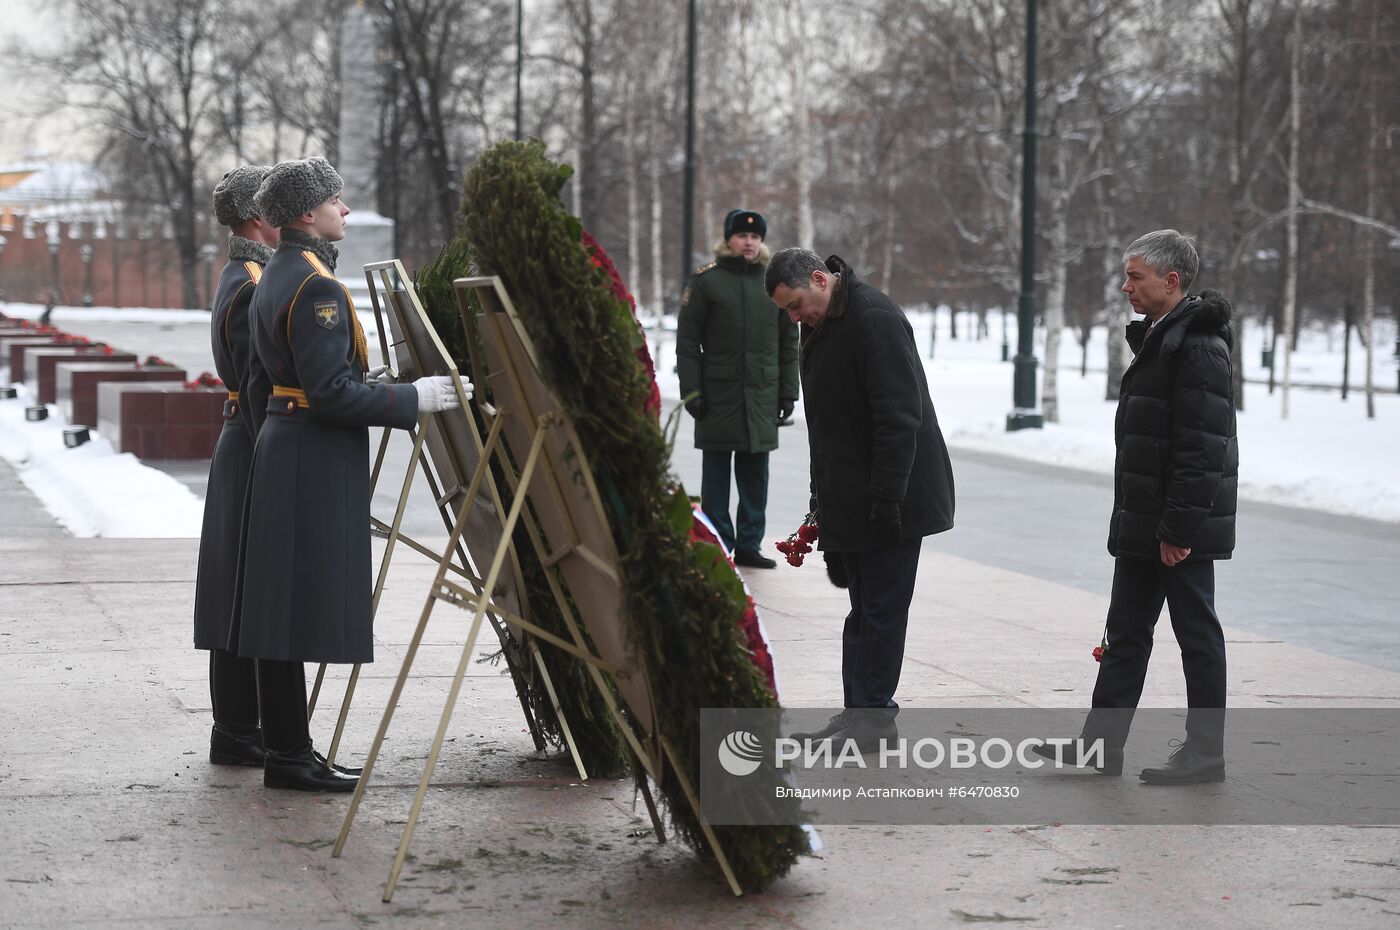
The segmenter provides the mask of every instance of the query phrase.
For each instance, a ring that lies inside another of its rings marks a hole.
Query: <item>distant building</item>
[[[98,169],[88,164],[37,159],[27,163],[0,166],[0,297],[7,301],[45,303],[56,290],[59,306],[180,307],[182,294],[179,261],[169,222],[148,209],[134,210],[111,195],[108,181]]]

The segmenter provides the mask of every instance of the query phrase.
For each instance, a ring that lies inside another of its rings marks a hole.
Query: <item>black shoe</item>
[[[879,751],[886,746],[894,746],[898,739],[898,729],[894,718],[884,711],[879,709],[867,710],[862,709],[851,716],[849,725],[836,736],[836,740],[854,740],[858,750],[863,754]]]
[[[764,556],[758,549],[738,549],[735,554],[734,560],[736,565],[764,569],[776,569],[777,561]]]
[[[349,792],[354,790],[358,781],[357,777],[344,774],[326,765],[324,760],[308,746],[287,754],[267,749],[264,767],[264,787],[315,792]]]
[[[1139,776],[1145,783],[1159,785],[1185,785],[1220,782],[1225,780],[1225,768],[1223,755],[1208,755],[1200,752],[1191,746],[1190,741],[1180,742],[1172,740],[1177,746],[1165,764],[1143,769]]]
[[[1096,754],[1087,753],[1081,754],[1078,747],[1078,739],[1084,739],[1085,743],[1092,747],[1092,741],[1087,738],[1081,737],[1067,745],[1044,743],[1031,747],[1032,752],[1051,761],[1059,760],[1060,764],[1078,767],[1087,766],[1091,760],[1097,762],[1102,758],[1102,764],[1094,764],[1095,771],[1109,776],[1121,776],[1123,768],[1124,756],[1122,747],[1105,746],[1101,757]]]
[[[218,765],[262,766],[264,762],[264,753],[261,730],[257,728],[243,733],[239,733],[215,722],[212,728],[210,742],[210,763]]]
[[[790,734],[791,738],[802,742],[826,740],[848,727],[853,709],[848,708],[832,716],[826,725],[816,731],[806,732],[797,732]]]
[[[362,767],[355,767],[347,766],[337,762],[330,766],[340,773],[357,777],[362,774]],[[313,754],[318,761],[325,763],[326,761],[325,757],[317,751],[313,750]]]

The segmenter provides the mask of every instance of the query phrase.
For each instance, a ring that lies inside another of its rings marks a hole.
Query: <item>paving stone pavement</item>
[[[955,927],[993,921],[1039,927],[1385,927],[1400,921],[1400,832],[1390,827],[1018,826],[823,827],[825,849],[767,892],[734,899],[718,875],[679,843],[657,844],[628,782],[579,780],[561,760],[534,753],[509,681],[492,665],[473,662],[398,890],[388,905],[379,899],[464,635],[465,614],[439,607],[342,859],[329,855],[349,799],[263,790],[259,771],[209,766],[206,760],[209,714],[205,656],[189,647],[195,540],[112,540],[18,535],[5,529],[0,541],[0,927],[685,927],[704,926],[834,928],[864,925]],[[1086,645],[1096,641],[1105,601],[1091,593],[927,550],[923,556],[900,698],[906,706],[1086,706],[1094,676]],[[771,635],[786,704],[822,706],[835,698],[844,594],[822,582],[819,569],[786,567],[748,575]],[[1230,630],[1232,706],[1400,705],[1400,674]],[[341,753],[354,761],[366,752],[432,575],[426,562],[406,554],[395,561],[377,629],[377,662],[365,668]],[[1181,705],[1180,669],[1164,654],[1150,672],[1145,704]],[[0,527],[13,528],[15,499],[0,477]],[[322,707],[337,703],[348,670],[334,668]],[[333,715],[323,708],[312,723],[319,746],[327,745]]]

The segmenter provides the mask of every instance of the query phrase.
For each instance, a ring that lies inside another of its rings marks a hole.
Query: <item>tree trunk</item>
[[[1059,422],[1057,389],[1059,362],[1059,350],[1064,323],[1068,268],[1064,260],[1064,246],[1067,241],[1067,217],[1063,211],[1056,211],[1052,223],[1048,256],[1050,263],[1050,279],[1046,293],[1045,312],[1046,338],[1043,364],[1042,411],[1046,422]]]
[[[1375,216],[1377,208],[1376,183],[1377,148],[1380,134],[1377,111],[1378,79],[1378,12],[1379,0],[1370,0],[1370,39],[1368,53],[1368,137],[1365,170],[1366,216]],[[1375,302],[1375,249],[1374,233],[1363,228],[1363,285],[1361,330],[1365,345],[1365,360],[1364,383],[1367,419],[1375,419],[1375,395],[1373,379],[1373,361]]]
[[[1350,372],[1350,347],[1354,313],[1351,301],[1349,299],[1344,302],[1343,359],[1341,387],[1341,399],[1345,401],[1348,397]]]
[[[791,49],[789,58],[794,106],[794,137],[798,226],[797,235],[799,247],[814,249],[814,229],[811,196],[811,145],[808,94],[806,17],[799,4],[788,4],[786,9],[790,26]]]
[[[881,282],[880,289],[888,294],[890,290],[893,268],[895,248],[896,214],[896,196],[897,188],[894,171],[887,164],[886,169],[886,199],[883,242],[883,251],[880,278]]]
[[[1119,288],[1119,261],[1115,249],[1109,248],[1104,251],[1104,296],[1107,348],[1107,378],[1105,399],[1116,401],[1119,397],[1122,378],[1129,362],[1131,353],[1124,334],[1126,325],[1133,316],[1131,306],[1123,297]]]
[[[651,102],[649,116],[649,171],[651,211],[651,234],[650,288],[651,310],[658,322],[657,331],[660,332],[660,321],[665,311],[666,298],[663,288],[663,267],[662,263],[663,249],[663,205],[661,180],[662,168],[662,158],[660,152],[658,104],[654,97]]]
[[[1301,197],[1299,186],[1299,153],[1301,122],[1301,92],[1302,1],[1298,0],[1295,8],[1290,65],[1290,80],[1291,94],[1289,123],[1288,212],[1286,223],[1286,258],[1288,262],[1288,273],[1284,283],[1284,346],[1281,417],[1287,420],[1289,413],[1289,391],[1291,379],[1291,361],[1297,312],[1298,210]]]
[[[626,212],[626,260],[623,278],[635,295],[638,271],[640,267],[639,254],[639,185],[637,133],[635,115],[635,96],[633,83],[629,81],[624,92],[623,128],[625,156]]]

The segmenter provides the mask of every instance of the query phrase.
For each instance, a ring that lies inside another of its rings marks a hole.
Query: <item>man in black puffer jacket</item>
[[[1214,605],[1214,562],[1231,557],[1235,541],[1238,453],[1232,383],[1230,304],[1221,293],[1209,290],[1187,297],[1200,263],[1191,238],[1171,229],[1140,236],[1126,251],[1124,291],[1135,309],[1147,318],[1129,324],[1126,335],[1135,357],[1123,376],[1116,418],[1115,496],[1107,546],[1116,563],[1103,652],[1085,737],[1105,737],[1107,750],[1102,771],[1121,773],[1123,742],[1143,688],[1156,623],[1165,601],[1180,648],[1187,689],[1187,738],[1164,765],[1144,769],[1139,777],[1153,784],[1188,784],[1224,780],[1223,740],[1226,675],[1225,641]]]

